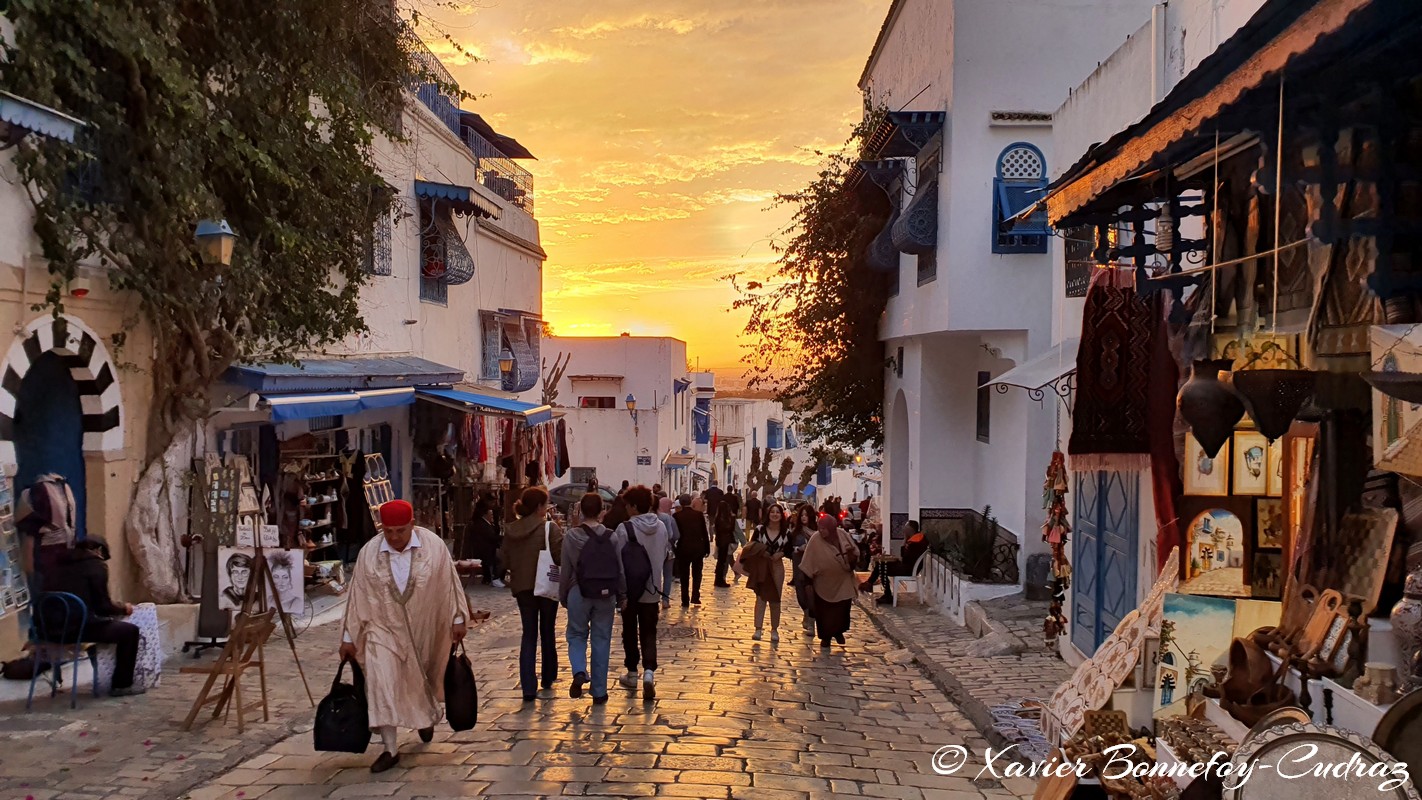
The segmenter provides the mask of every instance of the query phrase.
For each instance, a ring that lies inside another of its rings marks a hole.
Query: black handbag
[[[318,705],[313,732],[315,750],[322,752],[364,753],[372,736],[369,724],[369,714],[363,672],[358,663],[349,659],[343,659],[328,694]],[[352,666],[353,684],[341,683],[346,663]]]
[[[458,732],[472,729],[477,723],[478,713],[478,699],[477,686],[470,661],[464,651],[463,643],[452,646],[444,677],[444,688],[447,720],[454,731]]]

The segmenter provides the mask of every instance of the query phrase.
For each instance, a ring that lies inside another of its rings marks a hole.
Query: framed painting
[[[1186,433],[1183,472],[1183,486],[1185,494],[1199,496],[1224,496],[1229,494],[1229,485],[1230,459],[1227,451],[1223,449],[1216,457],[1212,458],[1205,454],[1194,434]]]
[[[1254,544],[1257,549],[1282,550],[1284,541],[1283,500],[1276,498],[1260,498],[1255,501],[1255,515],[1254,526],[1255,540]]]
[[[1284,579],[1282,552],[1256,552],[1253,557],[1250,578],[1250,589],[1254,598],[1278,600],[1282,597]]]
[[[1236,431],[1231,444],[1232,458],[1233,494],[1245,496],[1263,496],[1267,494],[1268,475],[1267,468],[1269,444],[1264,435],[1255,431]]]
[[[1298,360],[1298,336],[1294,334],[1275,334],[1253,333],[1242,336],[1236,333],[1216,333],[1213,342],[1217,358],[1231,359],[1233,371],[1268,369],[1299,369],[1301,365]]]
[[[1252,596],[1247,580],[1254,528],[1254,502],[1247,497],[1194,497],[1182,496],[1177,503],[1177,513],[1183,527],[1185,549],[1181,559],[1181,581],[1177,591],[1182,594],[1203,595],[1234,598],[1247,598]]]
[[[1284,448],[1282,439],[1268,445],[1268,473],[1266,493],[1269,497],[1281,497],[1283,493],[1283,458]]]

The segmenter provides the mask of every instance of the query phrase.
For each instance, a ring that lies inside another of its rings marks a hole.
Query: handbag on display
[[[330,691],[318,706],[313,730],[314,750],[321,752],[337,752],[362,753],[366,750],[372,735],[369,725],[369,716],[363,672],[357,662],[349,659],[342,659]],[[348,684],[340,682],[347,662],[352,666],[353,684]]]
[[[555,563],[551,547],[550,533],[552,522],[545,522],[545,548],[539,552],[535,581],[534,594],[538,597],[555,600],[560,599],[560,581],[559,566]]]
[[[444,677],[444,688],[447,720],[454,731],[458,732],[472,729],[477,724],[478,712],[478,692],[470,661],[465,653],[462,642],[452,646]]]

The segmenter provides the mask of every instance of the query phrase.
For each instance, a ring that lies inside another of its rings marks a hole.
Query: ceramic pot
[[[1422,654],[1422,567],[1415,567],[1406,579],[1404,597],[1393,607],[1390,617],[1393,628],[1393,634],[1402,655],[1403,662],[1399,667],[1403,688],[1412,689],[1422,686],[1422,676],[1419,672],[1419,658]]]
[[[1244,403],[1231,386],[1219,380],[1219,373],[1228,369],[1232,363],[1229,359],[1214,360],[1198,360],[1194,362],[1190,378],[1181,389],[1177,398],[1177,406],[1181,415],[1187,422],[1206,455],[1214,459],[1232,434],[1235,426],[1245,413]]]
[[[1286,433],[1303,405],[1313,393],[1317,374],[1308,370],[1263,369],[1234,372],[1231,383],[1244,402],[1247,411],[1258,426],[1260,432],[1272,443]]]

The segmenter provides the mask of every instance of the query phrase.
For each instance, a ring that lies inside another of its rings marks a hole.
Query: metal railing
[[[415,73],[412,77],[413,88],[418,100],[439,118],[456,136],[460,135],[460,111],[461,91],[458,83],[436,55],[408,25],[401,21],[401,41],[415,63]]]
[[[923,509],[920,516],[925,533],[929,538],[930,551],[944,558],[952,568],[966,579],[975,583],[1016,584],[1020,582],[1018,560],[1020,545],[1013,534],[1000,526],[989,526],[981,511],[974,509]]]
[[[533,177],[531,173],[503,154],[491,143],[471,128],[464,127],[463,138],[471,153],[476,157],[479,181],[504,199],[532,215],[534,211]]]

